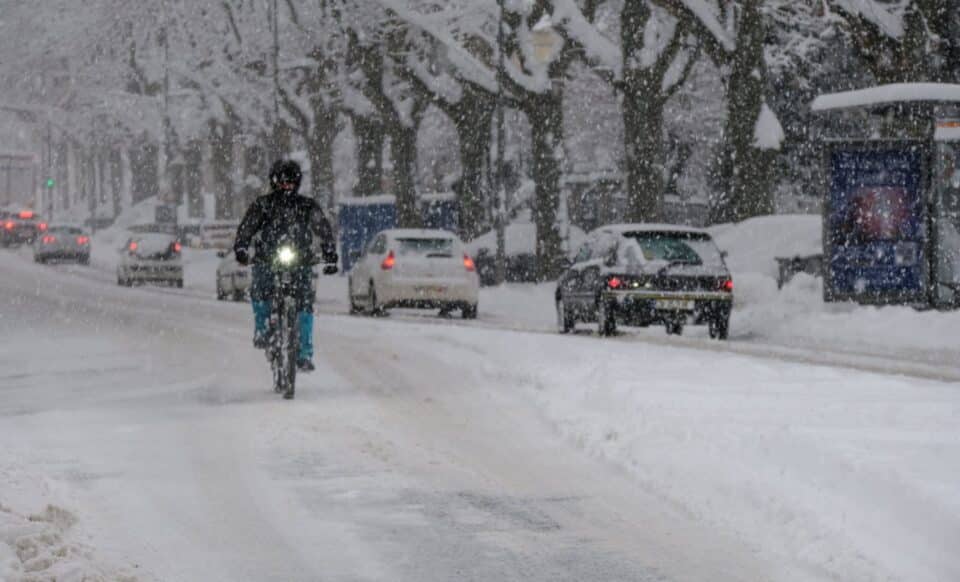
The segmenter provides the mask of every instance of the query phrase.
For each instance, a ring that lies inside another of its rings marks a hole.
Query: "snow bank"
[[[734,274],[757,273],[776,278],[778,269],[775,258],[818,254],[822,252],[822,218],[818,215],[775,215],[752,218],[737,224],[726,224],[713,226],[709,229],[719,247],[729,253],[727,263]]]
[[[779,151],[785,138],[784,131],[776,115],[764,101],[755,126],[754,139],[754,147],[763,150],[772,150]]]
[[[41,513],[24,515],[0,504],[0,580],[7,582],[31,582],[45,580],[60,582],[135,582],[138,578],[115,569],[99,562],[93,551],[74,540],[73,530],[78,519],[66,509],[48,504]]]

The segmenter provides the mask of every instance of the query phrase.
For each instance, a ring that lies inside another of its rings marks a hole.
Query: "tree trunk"
[[[133,175],[133,204],[136,204],[148,198],[158,196],[159,192],[158,171],[158,145],[144,133],[131,151],[131,167]]]
[[[663,170],[664,162],[663,139],[663,99],[661,89],[663,81],[662,68],[651,65],[645,67],[641,65],[642,53],[646,49],[644,35],[648,21],[652,16],[649,4],[645,1],[627,0],[621,14],[621,29],[624,75],[623,84],[623,118],[625,149],[627,208],[626,220],[632,222],[659,222],[663,215]]]
[[[398,227],[405,228],[418,228],[422,226],[422,218],[419,210],[415,182],[417,155],[417,134],[418,116],[414,112],[414,126],[409,127],[397,120],[391,124],[390,138]]]
[[[532,171],[535,187],[534,219],[537,233],[536,250],[538,280],[549,281],[560,272],[561,256],[561,236],[557,222],[557,213],[559,205],[561,169],[564,153],[563,118],[563,106],[562,91],[558,86],[551,91],[541,94],[529,94],[523,103],[531,123],[532,133]]]
[[[742,221],[753,216],[773,213],[772,168],[776,151],[757,147],[756,136],[757,123],[764,101],[766,72],[763,49],[765,28],[760,10],[761,0],[745,0],[741,5],[741,15],[736,42],[737,49],[732,58],[730,75],[727,84],[727,115],[720,164],[720,196],[712,207],[712,222]]]
[[[332,210],[335,205],[335,179],[333,163],[334,153],[334,141],[336,137],[336,111],[324,105],[320,99],[316,99],[314,106],[314,122],[312,131],[307,142],[307,150],[311,167],[311,177],[312,197],[318,201],[325,209]]]
[[[121,214],[123,207],[122,201],[123,195],[123,164],[122,153],[120,149],[115,147],[110,149],[109,154],[109,175],[111,199],[113,214],[114,219]]]
[[[460,235],[463,240],[470,241],[484,231],[486,213],[485,208],[485,200],[490,198],[485,177],[485,173],[488,163],[492,138],[491,128],[495,109],[495,100],[493,96],[465,82],[463,98],[453,120],[458,133],[461,168],[461,178],[457,191],[460,213],[459,219]]]
[[[215,193],[215,217],[220,220],[234,218],[233,201],[234,197],[233,172],[233,133],[229,123],[222,123],[214,121],[211,124],[211,165],[216,186]]]
[[[205,211],[203,193],[202,166],[202,148],[200,140],[190,140],[183,152],[184,165],[183,169],[184,183],[184,191],[186,195],[187,209],[188,216],[192,218],[204,218]]]
[[[371,118],[360,115],[353,115],[353,121],[354,131],[357,144],[357,181],[353,193],[354,197],[363,197],[376,195],[382,193],[382,183],[383,165],[382,158],[384,143],[384,128],[379,119]]]

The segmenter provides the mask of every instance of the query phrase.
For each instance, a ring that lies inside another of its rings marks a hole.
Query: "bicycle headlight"
[[[286,265],[292,264],[296,257],[296,253],[291,247],[287,246],[279,247],[278,254],[278,259],[281,264]]]

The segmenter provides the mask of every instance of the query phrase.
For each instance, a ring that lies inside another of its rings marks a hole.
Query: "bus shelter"
[[[855,301],[868,304],[905,304],[921,308],[960,309],[960,85],[925,83],[887,85],[820,96],[811,104],[818,117],[818,139],[823,147],[823,268],[825,301]]]

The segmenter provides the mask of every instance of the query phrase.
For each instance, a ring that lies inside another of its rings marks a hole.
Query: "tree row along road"
[[[387,322],[335,318],[320,327],[318,372],[303,378],[296,402],[280,402],[270,392],[265,360],[250,347],[248,309],[176,294],[129,290],[31,265],[6,253],[0,254],[4,367],[0,413],[0,434],[9,445],[0,455],[0,466],[43,476],[51,485],[53,500],[74,512],[97,550],[120,564],[137,564],[148,577],[164,580],[755,580],[768,578],[770,568],[742,541],[731,539],[657,498],[615,467],[591,459],[559,438],[517,386],[481,383],[463,364],[437,356],[416,326],[409,326],[410,342],[378,337],[376,329]]]

